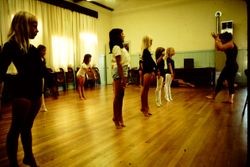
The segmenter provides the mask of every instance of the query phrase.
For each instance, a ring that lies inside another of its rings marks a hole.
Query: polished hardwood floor
[[[170,102],[163,100],[163,104],[160,108],[156,106],[154,98],[154,88],[150,88],[149,97],[150,110],[153,115],[147,119],[140,111],[140,88],[135,85],[129,85],[126,89],[123,108],[126,127],[122,129],[116,129],[112,121],[112,101],[113,97],[112,86],[108,85],[86,90],[86,100],[80,100],[76,91],[70,90],[65,93],[61,92],[58,99],[46,98],[47,112],[39,112],[33,127],[33,150],[40,167],[156,167],[242,167],[246,166],[247,156],[247,112],[243,118],[241,116],[247,93],[247,88],[238,88],[236,94],[234,104],[222,103],[227,91],[222,91],[214,102],[205,98],[212,90],[208,88],[173,88],[172,92],[174,100]],[[5,139],[11,120],[10,107],[5,106],[2,111],[2,116],[0,120],[0,167],[6,167],[8,163],[5,150]],[[20,166],[25,166],[22,164],[23,152],[21,144],[19,144],[18,157]]]

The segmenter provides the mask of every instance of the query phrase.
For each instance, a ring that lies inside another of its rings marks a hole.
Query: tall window
[[[73,66],[74,65],[73,44],[72,39],[64,37],[57,36],[53,36],[52,39],[52,47],[53,61],[52,63],[54,68],[56,68],[53,70],[58,70],[59,67],[66,69],[68,65],[69,66]]]
[[[80,36],[81,42],[83,47],[81,49],[81,57],[80,55],[81,59],[80,62],[82,62],[84,54],[88,53],[92,55],[91,64],[95,65],[96,63],[97,65],[97,56],[98,58],[97,53],[97,46],[98,44],[97,35],[93,33],[81,33]]]
[[[42,44],[47,47],[46,56],[46,63],[47,67],[57,70],[61,68],[67,69],[67,66],[77,67],[81,65],[84,54],[89,53],[92,55],[92,59],[91,63],[94,64],[94,63],[98,64],[98,55],[96,54],[98,49],[97,40],[97,28],[96,30],[97,19],[80,13],[62,8],[42,2],[35,0],[0,0],[1,12],[0,19],[4,24],[0,24],[0,42],[2,43],[7,40],[7,36],[11,19],[17,11],[24,10],[29,12],[35,15],[38,19],[38,29],[39,31],[35,39],[31,40],[31,43],[35,46]]]

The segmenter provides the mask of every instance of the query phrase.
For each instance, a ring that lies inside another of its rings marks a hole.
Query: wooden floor
[[[156,107],[154,96],[154,88],[151,88],[149,94],[150,110],[153,115],[148,118],[144,117],[140,111],[140,88],[134,85],[129,85],[126,89],[123,108],[126,127],[122,129],[116,129],[112,121],[112,101],[113,97],[112,86],[100,86],[92,90],[86,90],[87,100],[80,100],[76,91],[72,90],[65,93],[61,92],[58,99],[46,98],[46,104],[49,112],[40,112],[37,117],[33,129],[33,149],[36,158],[41,167],[242,167],[246,166],[247,154],[247,113],[241,121],[241,115],[247,92],[246,88],[238,89],[235,98],[235,103],[231,105],[222,102],[226,92],[222,91],[214,102],[205,98],[211,91],[211,89],[197,88],[173,88],[172,92],[174,100],[170,102],[163,101],[163,107]],[[5,151],[5,138],[9,127],[11,116],[9,108],[4,108],[0,122],[0,166],[5,167],[8,163]],[[25,166],[22,164],[23,152],[21,144],[19,144],[18,159],[21,166]]]

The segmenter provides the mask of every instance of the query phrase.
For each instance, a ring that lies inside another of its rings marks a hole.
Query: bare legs
[[[44,81],[45,83],[44,79],[45,78],[42,79],[43,84],[42,88],[43,86],[43,90],[42,97],[41,98],[42,102],[41,106],[40,111],[45,111],[43,112],[48,111],[45,104],[44,93],[45,92],[44,87]]]
[[[43,92],[41,99],[42,104],[41,105],[40,111],[44,111],[44,112],[48,111],[46,107],[45,102],[44,94]]]
[[[139,86],[140,88],[143,84],[143,74],[142,70],[139,70]]]
[[[24,153],[24,157],[23,162],[28,165],[35,167],[37,166],[36,163],[32,150],[32,136],[31,129],[33,125],[34,120],[39,110],[41,105],[41,101],[40,99],[36,100],[32,100],[32,101],[25,98],[18,98],[13,101],[12,110],[12,120],[11,125],[9,131],[7,135],[6,148],[7,146],[7,153],[10,164],[11,167],[17,167],[18,165],[17,159],[18,141],[19,135],[21,135],[21,140],[23,147]]]
[[[152,76],[153,75],[149,73],[145,73],[143,77],[143,86],[141,94],[141,110],[144,114],[147,117],[151,115],[153,114],[149,113],[148,97],[148,94],[150,86]]]
[[[77,85],[78,92],[79,94],[79,98],[82,100],[87,98],[85,98],[84,85],[86,78],[81,76],[78,76],[77,79],[78,84]]]
[[[215,90],[211,95],[207,96],[205,96],[209,99],[215,99],[218,93],[222,90],[224,81],[226,80],[228,84],[228,90],[229,94],[228,98],[224,102],[232,104],[234,101],[234,83],[236,72],[234,74],[234,72],[229,70],[228,68],[224,67],[224,68],[221,73],[217,81],[217,86],[216,84]]]
[[[230,94],[228,100],[225,102],[232,104],[234,103],[234,94]]]
[[[181,85],[189,87],[193,87],[194,89],[195,85],[188,82],[183,81],[185,80],[179,79],[175,79],[177,80],[179,85]]]
[[[120,79],[116,80],[114,80],[113,83],[114,96],[113,105],[113,120],[117,129],[119,129],[123,127],[125,127],[123,120],[122,112],[123,100],[125,89],[124,85],[122,84]]]
[[[229,94],[228,99],[223,102],[227,103],[232,104],[234,103],[234,94]],[[215,100],[216,97],[218,93],[213,93],[210,95],[206,96],[206,98],[210,99]]]

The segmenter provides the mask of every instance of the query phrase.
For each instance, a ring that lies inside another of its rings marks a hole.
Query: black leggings
[[[9,131],[7,135],[7,140],[6,144],[7,148],[7,152],[10,163],[14,165],[17,164],[17,160],[18,140],[20,134],[21,136],[21,140],[23,147],[24,152],[24,156],[29,158],[33,156],[32,147],[32,136],[31,129],[33,125],[34,120],[40,108],[41,104],[41,100],[40,98],[36,100],[30,100],[26,98],[17,98],[13,100],[12,109],[12,120],[11,125]]]
[[[236,74],[238,70],[238,66],[236,66],[232,68],[233,67],[226,67],[228,66],[224,67],[217,81],[217,84],[215,90],[216,95],[223,87],[223,83],[226,79],[228,83],[228,87],[229,93],[230,95],[235,93],[233,92],[235,92],[234,85]]]

